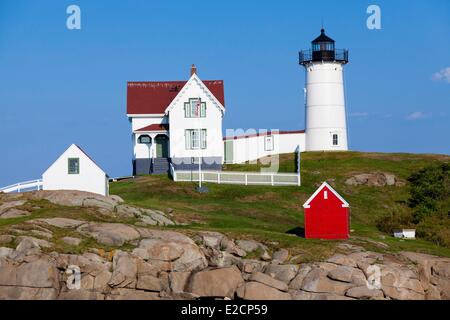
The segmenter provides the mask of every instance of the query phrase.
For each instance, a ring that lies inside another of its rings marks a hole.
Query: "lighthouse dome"
[[[313,44],[318,43],[325,42],[329,42],[334,43],[336,42],[325,34],[325,30],[323,29],[321,29],[321,34],[317,38],[312,41]]]

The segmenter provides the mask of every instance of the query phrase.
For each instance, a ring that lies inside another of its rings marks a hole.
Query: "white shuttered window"
[[[185,131],[185,145],[187,150],[197,149],[201,148],[202,149],[206,149],[207,147],[207,130],[205,129],[188,129],[186,130]]]

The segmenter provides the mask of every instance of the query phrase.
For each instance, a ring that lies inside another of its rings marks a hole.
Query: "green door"
[[[227,163],[233,163],[233,140],[226,140],[225,143],[225,158],[224,162]]]
[[[168,158],[168,137],[166,136],[158,136],[155,138],[156,148],[156,157],[159,158]]]

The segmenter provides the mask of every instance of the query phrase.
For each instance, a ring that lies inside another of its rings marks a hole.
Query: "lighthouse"
[[[311,49],[299,52],[299,63],[305,68],[306,74],[305,87],[306,101],[305,112],[306,128],[305,147],[306,151],[343,151],[348,150],[344,86],[344,67],[348,62],[348,50],[344,49],[339,50],[335,48],[335,41],[326,35],[323,28],[319,37],[312,41]]]

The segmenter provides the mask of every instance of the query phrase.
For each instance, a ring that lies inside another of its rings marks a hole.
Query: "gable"
[[[162,82],[127,82],[127,114],[164,114],[166,110],[173,101],[179,94],[188,82],[189,81],[166,81]],[[224,85],[222,80],[206,80],[202,83],[207,87],[207,90],[219,101],[222,106],[224,106]]]
[[[208,88],[205,83],[200,80],[196,74],[193,74],[186,84],[166,109],[165,112],[166,114],[172,110],[178,103],[181,99],[191,98],[193,97],[186,94],[196,86],[201,90],[206,97],[210,99],[213,104],[220,109],[223,114],[224,110],[224,106],[223,105]]]
[[[73,144],[67,148],[50,166],[43,174],[44,175],[52,169],[55,165],[61,161],[65,161],[66,158],[72,157],[76,157],[85,158],[83,159],[90,163],[100,171],[107,176],[108,176],[97,164],[83,149],[78,146],[74,144]]]
[[[314,193],[303,205],[304,208],[310,208],[311,203],[317,198],[320,196],[324,197],[323,192],[323,191],[327,191],[329,197],[332,196],[336,197],[339,201],[341,203],[342,207],[349,207],[349,205],[347,201],[341,196],[326,182],[324,182]]]

